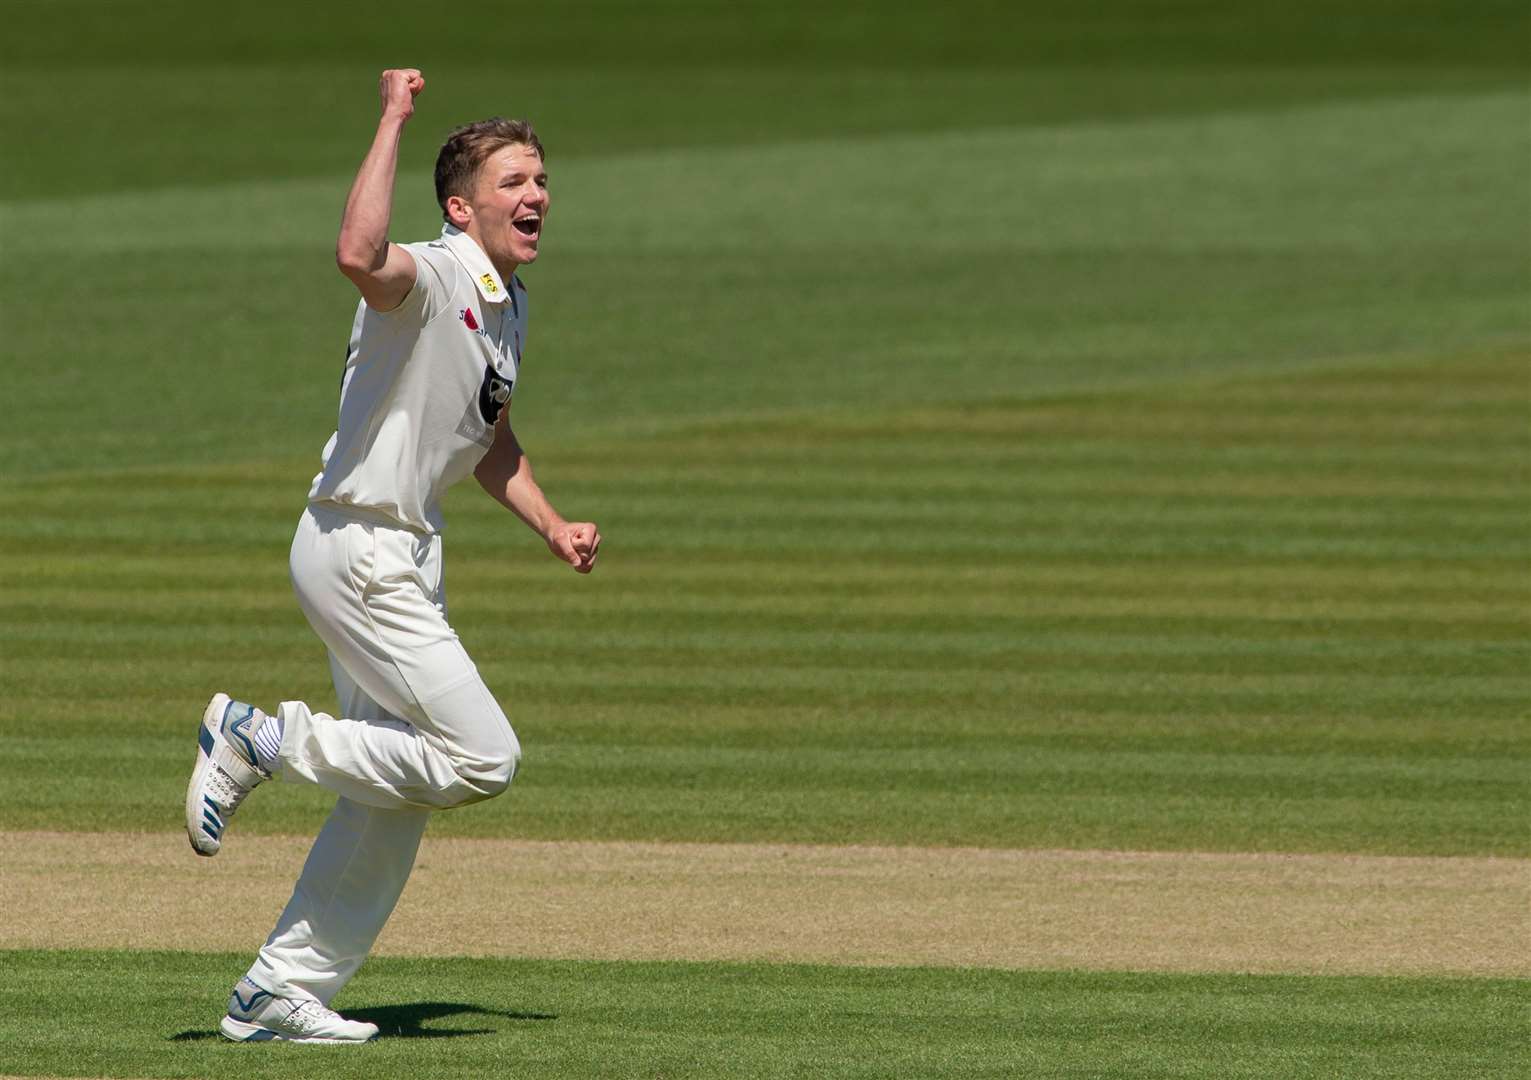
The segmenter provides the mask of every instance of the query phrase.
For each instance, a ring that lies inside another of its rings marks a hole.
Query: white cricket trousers
[[[521,754],[511,726],[447,622],[440,538],[311,504],[301,519],[291,548],[290,573],[302,610],[327,647],[341,717],[314,712],[301,701],[280,704],[284,726],[278,776],[284,780],[319,784],[340,796],[309,854],[291,899],[249,973],[255,983],[276,994],[330,1002],[363,962],[405,887],[430,812],[485,800],[507,789]]]

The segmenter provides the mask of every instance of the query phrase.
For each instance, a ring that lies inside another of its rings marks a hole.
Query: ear
[[[473,213],[471,205],[459,195],[450,195],[447,200],[445,207],[449,221],[460,229],[465,229],[472,219]]]

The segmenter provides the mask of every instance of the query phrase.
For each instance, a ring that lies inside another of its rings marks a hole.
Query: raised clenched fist
[[[424,88],[424,77],[418,69],[391,69],[383,72],[380,77],[379,86],[383,116],[393,115],[401,119],[408,119],[414,111],[414,99]]]

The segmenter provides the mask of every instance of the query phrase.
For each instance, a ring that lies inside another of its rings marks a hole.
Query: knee
[[[505,746],[498,752],[473,761],[459,763],[456,772],[461,783],[462,797],[458,805],[466,805],[487,800],[504,793],[509,787],[519,766],[521,751],[518,740],[507,728]]]
[[[519,746],[515,746],[505,757],[495,761],[490,768],[481,768],[470,783],[481,795],[472,801],[481,801],[498,796],[508,790],[519,765],[520,755]]]

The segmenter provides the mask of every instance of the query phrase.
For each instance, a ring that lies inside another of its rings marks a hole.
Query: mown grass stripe
[[[323,1070],[339,1079],[396,1075],[432,1080],[499,1074],[509,1060],[549,1078],[636,1075],[780,1078],[810,1074],[842,1077],[1007,1075],[1064,1076],[1086,1069],[1113,1078],[1172,1072],[1189,1080],[1269,1080],[1273,1067],[1296,1079],[1342,1075],[1353,1080],[1466,1080],[1473,1076],[1515,1074],[1527,991],[1523,980],[1491,980],[866,969],[759,964],[605,963],[562,961],[381,957],[369,963],[337,1004],[346,1013],[381,1023],[388,1038],[355,1053],[326,1053]],[[16,951],[0,954],[9,976],[0,992],[0,1068],[23,1075],[222,1076],[233,1070],[253,1080],[280,1080],[314,1064],[314,1048],[222,1045],[212,1034],[229,988],[248,964],[248,955],[162,952]],[[108,1043],[99,1037],[100,1024],[116,1033]],[[97,1017],[96,1026],[75,1023],[80,1015]]]
[[[1525,853],[1526,556],[1531,544],[1504,492],[1525,484],[1493,440],[1521,438],[1511,410],[1480,409],[1486,441],[1463,430],[1441,445],[1498,486],[1483,500],[1447,472],[1410,473],[1425,444],[1397,443],[1406,426],[1357,430],[1338,409],[1301,416],[1328,434],[1300,453],[1249,438],[1211,456],[1195,448],[1222,433],[1232,405],[1258,412],[1258,389],[1236,382],[1148,394],[772,421],[582,448],[565,476],[544,475],[578,505],[605,506],[610,559],[591,580],[574,580],[491,513],[484,499],[454,498],[446,543],[454,621],[523,738],[529,757],[514,799],[442,821],[446,832],[623,838],[766,839],[1323,851]],[[213,689],[228,687],[268,705],[293,696],[328,702],[322,655],[291,599],[284,559],[305,470],[271,464],[192,481],[178,469],[127,475],[115,496],[145,491],[142,513],[118,515],[113,560],[97,560],[96,501],[64,506],[51,494],[5,527],[26,536],[25,574],[0,600],[7,691],[0,708],[13,766],[0,780],[0,821],[91,827],[103,818],[46,771],[61,745],[107,747],[91,717],[104,706],[141,734],[138,749],[76,766],[128,821],[150,829],[177,805],[186,726]],[[1342,385],[1416,386],[1419,409],[1454,392],[1454,361],[1345,372]],[[290,800],[244,818],[251,831],[297,829],[321,814],[324,795],[284,791]],[[1405,478],[1422,493],[1349,501],[1320,493],[1346,460],[1345,483]],[[900,464],[957,448],[981,465],[904,484]],[[796,462],[845,477],[788,499],[790,473],[759,485],[763,467]],[[1516,385],[1521,356],[1462,359],[1476,388]],[[1057,464],[1036,474],[991,467],[1034,442]],[[1320,397],[1333,373],[1309,373],[1286,388]],[[114,776],[123,759],[141,762],[139,791]],[[688,469],[700,459],[710,471],[693,487]],[[1130,491],[1139,474],[1158,485],[1151,493]],[[1211,476],[1230,496],[1199,489]]]

